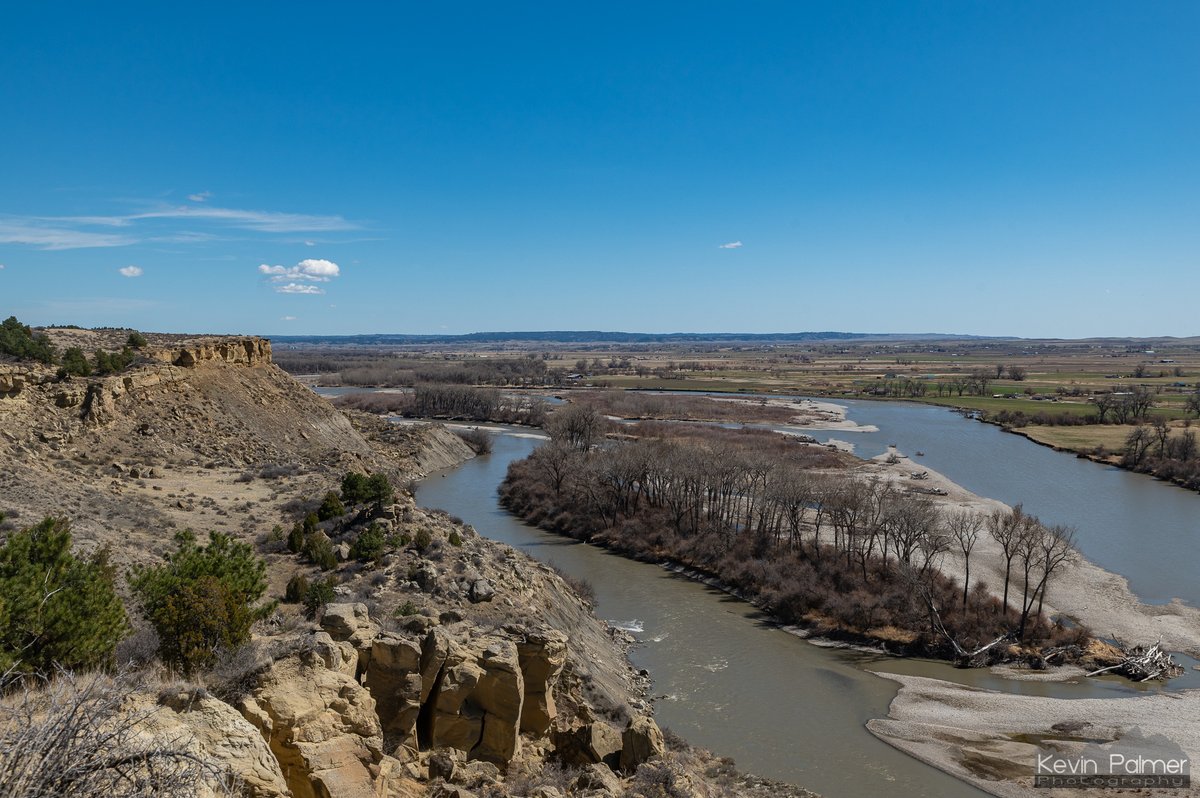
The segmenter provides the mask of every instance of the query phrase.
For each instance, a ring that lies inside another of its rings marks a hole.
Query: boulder
[[[563,798],[563,794],[555,787],[547,785],[543,785],[533,789],[529,794],[529,798]]]
[[[478,660],[484,672],[471,699],[486,712],[482,737],[472,755],[489,762],[508,763],[519,750],[520,721],[524,697],[524,684],[519,665],[519,660],[515,643],[506,639],[493,639],[483,650]]]
[[[468,598],[473,603],[491,602],[495,595],[495,591],[491,584],[485,579],[478,579],[471,582],[468,591]]]
[[[620,780],[605,764],[591,764],[582,768],[573,785],[579,791],[598,791],[607,795],[619,796],[624,792]]]
[[[517,644],[519,662],[525,686],[525,696],[521,717],[520,730],[540,737],[547,733],[556,715],[556,709],[553,697],[553,687],[565,665],[567,657],[567,636],[557,631],[526,632],[523,641]]]
[[[552,734],[552,740],[557,758],[567,765],[575,766],[602,763],[615,767],[619,765],[623,744],[621,733],[604,721],[596,720],[573,729]]]
[[[620,760],[620,768],[627,773],[632,773],[643,763],[664,753],[665,745],[663,734],[653,719],[643,715],[631,719],[623,733]]]
[[[431,781],[440,779],[446,782],[452,782],[466,760],[460,750],[453,748],[443,748],[432,752],[428,759],[428,776]]]
[[[336,641],[348,641],[358,650],[369,650],[372,642],[380,628],[371,620],[366,605],[361,603],[337,603],[326,605],[319,624]]]
[[[150,741],[176,740],[190,753],[210,765],[216,772],[242,780],[245,794],[253,798],[282,798],[291,794],[279,764],[259,731],[229,705],[200,691],[181,690],[162,694],[156,702],[153,696],[142,693],[132,694],[125,708],[143,718],[134,728],[136,733],[147,736]],[[198,798],[225,795],[225,791],[213,785],[207,785],[194,793]]]

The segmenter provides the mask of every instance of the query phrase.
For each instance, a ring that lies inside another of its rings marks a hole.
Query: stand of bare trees
[[[867,635],[888,628],[917,650],[954,657],[1002,636],[1034,644],[1067,634],[1046,621],[1042,609],[1047,587],[1073,552],[1071,530],[1045,526],[1019,509],[985,518],[965,511],[945,513],[926,495],[905,491],[891,481],[846,473],[847,457],[766,431],[735,431],[649,423],[627,428],[640,435],[636,440],[599,443],[589,414],[557,412],[550,425],[555,437],[524,461],[512,463],[501,493],[506,506],[533,523],[577,537],[594,539],[641,557],[676,560],[708,571],[761,600],[787,621],[834,625],[846,633]],[[971,558],[985,529],[1001,546],[1007,563],[1003,602],[969,581]],[[942,561],[950,551],[964,559],[968,579],[960,586],[941,572]],[[1010,588],[1020,597],[1010,607]]]

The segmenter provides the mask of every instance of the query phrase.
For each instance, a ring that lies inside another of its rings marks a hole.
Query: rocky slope
[[[116,376],[61,380],[48,368],[0,363],[0,512],[7,514],[0,533],[49,514],[71,517],[79,546],[109,546],[118,566],[155,559],[167,548],[175,529],[218,530],[256,541],[267,563],[272,595],[280,598],[290,577],[334,578],[336,599],[312,621],[289,603],[257,630],[253,641],[195,683],[180,683],[148,666],[137,675],[143,685],[128,701],[143,734],[180,742],[222,776],[211,784],[215,796],[225,781],[246,795],[339,798],[424,795],[483,796],[629,795],[650,796],[806,795],[803,791],[739,776],[727,762],[690,748],[654,724],[643,678],[627,664],[624,636],[594,617],[589,607],[553,570],[441,513],[422,510],[402,490],[395,505],[353,508],[320,526],[337,553],[338,565],[327,573],[287,550],[279,531],[306,514],[348,469],[387,473],[394,485],[471,456],[470,449],[446,429],[431,425],[396,427],[363,415],[350,419],[271,364],[269,342],[254,338],[187,339],[155,336],[135,366]],[[372,523],[400,542],[371,564],[350,560],[350,542]],[[71,330],[58,345],[98,345],[94,332]]]

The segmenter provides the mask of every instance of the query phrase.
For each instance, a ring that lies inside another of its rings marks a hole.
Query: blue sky
[[[285,333],[454,332],[512,329],[595,329],[651,331],[928,331],[1045,336],[1196,334],[1200,270],[1200,3],[1170,3],[365,3],[345,5],[264,2],[235,4],[9,3],[0,20],[0,313],[35,323],[132,326],[160,331]]]

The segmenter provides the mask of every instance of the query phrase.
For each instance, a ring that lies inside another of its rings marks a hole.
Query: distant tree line
[[[493,388],[483,388],[460,385],[422,384],[405,393],[365,393],[347,394],[336,398],[333,403],[340,408],[379,413],[393,413],[413,418],[427,418],[521,424],[531,426],[541,426],[547,416],[547,403],[541,397],[505,393]]]
[[[147,346],[147,340],[140,332],[134,331],[130,333],[123,348],[116,352],[96,350],[90,359],[80,347],[68,347],[60,356],[46,335],[34,332],[14,317],[10,317],[0,324],[0,353],[21,360],[31,360],[48,365],[59,365],[58,375],[60,379],[70,376],[106,375],[121,372],[137,359],[136,351]]]

